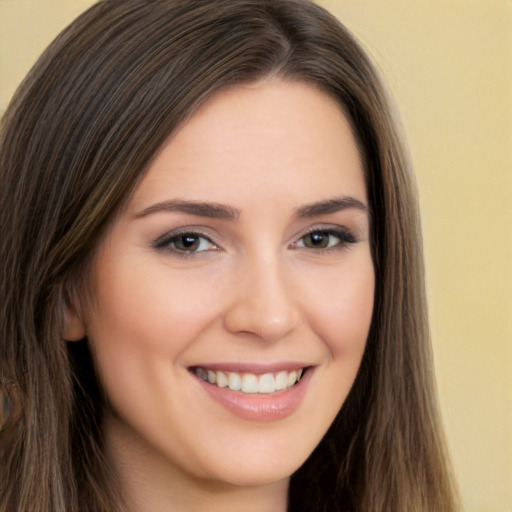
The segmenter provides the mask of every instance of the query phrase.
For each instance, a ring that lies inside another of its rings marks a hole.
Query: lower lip
[[[305,394],[310,379],[311,367],[293,387],[277,392],[270,394],[246,394],[239,391],[234,391],[227,388],[221,388],[215,385],[209,383],[197,377],[197,379],[203,389],[207,392],[210,397],[229,411],[239,417],[246,420],[264,422],[276,421],[287,417],[297,410]]]

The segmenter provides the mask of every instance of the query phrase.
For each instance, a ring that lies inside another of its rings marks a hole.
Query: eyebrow
[[[168,200],[151,205],[135,215],[135,218],[141,218],[156,213],[170,213],[174,212],[185,213],[197,216],[223,220],[234,221],[239,220],[241,212],[237,208],[219,203],[183,200]],[[357,209],[366,213],[368,212],[367,206],[361,201],[353,197],[343,196],[320,201],[305,205],[296,209],[295,214],[296,218],[308,218],[320,215],[330,214],[347,209]]]
[[[322,215],[335,213],[342,210],[349,209],[357,209],[368,214],[368,207],[361,201],[353,197],[344,196],[342,197],[337,197],[303,206],[296,210],[296,216],[299,218],[307,218]]]
[[[240,216],[240,211],[230,206],[217,203],[208,202],[177,200],[170,200],[157,203],[146,208],[134,216],[140,218],[154,213],[171,212],[177,212],[190,214],[198,216],[224,220],[238,220]]]

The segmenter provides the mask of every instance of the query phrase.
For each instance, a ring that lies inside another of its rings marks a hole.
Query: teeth
[[[229,373],[228,379],[228,383],[229,389],[234,390],[240,390],[241,388],[241,377],[239,374],[235,373]]]
[[[267,373],[260,375],[249,373],[240,374],[235,372],[214,371],[200,367],[196,367],[193,371],[199,377],[203,380],[221,388],[229,387],[229,389],[249,394],[268,394],[289,388],[296,384],[300,379],[303,373],[303,369],[288,371],[282,371],[275,373]]]
[[[269,373],[262,375],[259,380],[259,392],[262,393],[273,393],[275,390],[275,380],[273,375]]]
[[[223,388],[227,387],[228,385],[228,380],[225,374],[224,373],[219,371],[220,372],[216,372],[216,383],[218,387]]]
[[[208,381],[208,372],[203,368],[198,368],[196,372],[197,375],[202,379],[206,381]]]
[[[291,371],[288,375],[288,386],[290,386],[294,384],[297,380],[297,372],[295,371]]]
[[[278,390],[286,389],[288,386],[288,372],[284,371],[280,371],[276,376],[275,381],[275,389]]]
[[[257,379],[256,375],[252,374],[244,374],[242,378],[241,385],[241,390],[245,393],[258,393],[259,389],[258,379]]]

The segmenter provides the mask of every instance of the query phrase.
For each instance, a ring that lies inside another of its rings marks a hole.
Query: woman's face
[[[95,259],[92,285],[94,302],[79,320],[83,322],[111,408],[106,431],[114,455],[125,461],[135,457],[139,473],[149,475],[156,465],[178,475],[240,485],[254,485],[285,481],[306,459],[325,434],[347,396],[359,367],[371,321],[374,292],[374,272],[370,253],[368,205],[361,161],[349,124],[335,100],[305,84],[268,81],[218,94],[187,122],[159,151],[128,205],[111,228]]]

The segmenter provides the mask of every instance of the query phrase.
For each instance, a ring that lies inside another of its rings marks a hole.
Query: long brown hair
[[[67,345],[61,338],[64,305],[70,296],[86,289],[88,268],[98,241],[139,181],[158,148],[199,106],[221,89],[270,77],[309,83],[331,95],[341,104],[352,125],[365,165],[366,181],[372,217],[372,252],[376,277],[374,314],[365,354],[353,388],[330,430],[304,465],[292,476],[289,494],[289,511],[429,512],[457,510],[457,500],[439,418],[426,313],[420,226],[413,180],[386,94],[368,57],[344,27],[321,7],[303,0],[104,0],[90,8],[56,38],[22,83],[2,119],[0,141],[0,379],[17,392],[9,395],[19,406],[19,421],[0,433],[0,512],[116,511],[120,505],[103,450],[102,425],[104,402],[86,341]]]

